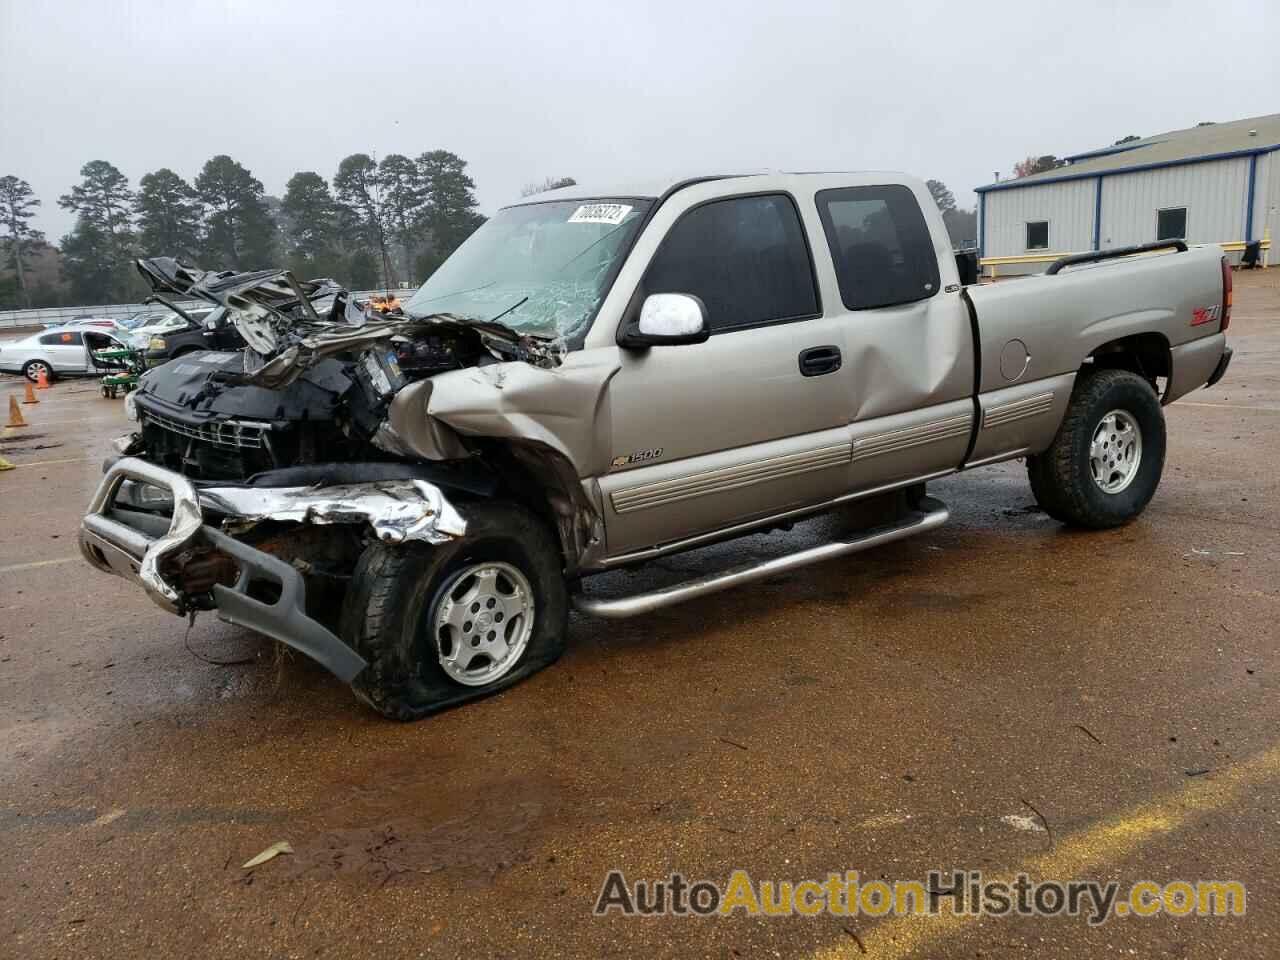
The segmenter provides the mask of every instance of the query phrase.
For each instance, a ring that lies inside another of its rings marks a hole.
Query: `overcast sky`
[[[1028,154],[1068,154],[1106,145],[1127,134],[1148,135],[1196,123],[1280,112],[1280,0],[1173,2],[878,2],[791,0],[784,2],[484,2],[272,0],[0,0],[0,172],[27,179],[44,203],[37,223],[55,243],[71,226],[71,216],[56,205],[88,160],[109,159],[132,179],[164,165],[191,179],[210,156],[226,152],[244,164],[277,196],[297,170],[314,170],[330,179],[344,155],[450,149],[468,160],[485,213],[514,198],[526,182],[567,174],[586,184],[672,172],[726,172],[736,169],[897,169],[947,182],[963,206],[975,203],[972,189]]]

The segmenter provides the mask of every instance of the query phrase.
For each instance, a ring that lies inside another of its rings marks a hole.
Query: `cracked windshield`
[[[616,265],[624,257],[649,202],[629,198],[625,201],[561,201],[507,207],[484,224],[423,285],[404,308],[412,317],[449,313],[475,320],[498,320],[521,333],[547,338],[570,337],[588,324],[605,293]]]

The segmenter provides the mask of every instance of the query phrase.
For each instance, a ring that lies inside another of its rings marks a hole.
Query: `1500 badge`
[[[612,459],[611,469],[616,469],[658,459],[663,455],[663,448],[653,448],[636,452],[626,456],[619,456]]]

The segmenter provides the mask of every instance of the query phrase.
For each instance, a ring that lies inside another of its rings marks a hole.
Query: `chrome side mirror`
[[[638,317],[626,324],[619,339],[620,346],[632,348],[643,348],[651,346],[700,343],[706,341],[711,333],[704,303],[695,296],[677,293],[657,293],[647,296],[643,303]]]

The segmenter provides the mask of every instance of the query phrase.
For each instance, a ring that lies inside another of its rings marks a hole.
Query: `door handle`
[[[831,345],[826,345],[806,349],[799,354],[799,368],[802,375],[807,377],[818,376],[834,372],[840,368],[842,361],[841,353],[838,347]]]

